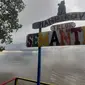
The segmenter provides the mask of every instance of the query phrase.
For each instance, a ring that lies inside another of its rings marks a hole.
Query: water
[[[85,53],[85,48],[82,46],[78,46],[80,47],[63,47],[47,48],[43,48],[42,55],[42,66],[41,73],[42,71],[41,77],[41,81],[52,83],[55,85],[85,85],[85,55],[84,57]],[[35,52],[36,53],[26,52],[22,52],[20,53],[8,53],[0,54],[0,83],[1,83],[6,80],[8,80],[14,77],[22,77],[31,78],[35,80],[36,80],[37,76],[37,53]]]
[[[28,56],[27,57],[27,52],[18,53],[14,53],[12,52],[10,53],[5,53],[0,55],[0,83],[1,83],[6,80],[8,80],[14,77],[22,77],[33,78],[31,77],[35,78],[34,75],[35,77],[36,73],[32,76],[31,75],[32,69],[35,69],[35,71],[37,66],[35,65],[37,65],[36,61],[37,63],[37,57],[35,53],[35,56],[28,52]]]

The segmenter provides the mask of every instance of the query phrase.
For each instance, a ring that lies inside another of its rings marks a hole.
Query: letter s
[[[32,47],[32,43],[33,39],[32,34],[31,34],[27,36],[26,43],[27,48],[28,47]]]

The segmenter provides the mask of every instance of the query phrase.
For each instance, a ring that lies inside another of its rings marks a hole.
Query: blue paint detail
[[[38,50],[38,67],[37,80],[37,85],[40,85],[40,81],[41,77],[40,79],[41,75],[41,47],[39,47]]]
[[[40,85],[41,73],[41,47],[38,47],[38,66],[37,79],[37,85]],[[41,27],[39,30],[39,34],[41,31]]]

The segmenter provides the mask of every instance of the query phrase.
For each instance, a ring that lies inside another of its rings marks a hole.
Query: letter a
[[[57,37],[56,31],[53,31],[52,38],[51,39],[50,46],[53,46],[53,43],[56,42],[56,46],[59,46],[60,44]]]

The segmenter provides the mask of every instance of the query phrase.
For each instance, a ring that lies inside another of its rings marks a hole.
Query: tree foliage
[[[12,35],[11,35],[13,31],[16,31],[23,26],[20,24],[19,23],[18,15],[20,11],[21,12],[25,7],[25,5],[23,1],[24,0],[0,0],[0,39],[1,43],[5,43],[8,44],[12,43]]]
[[[6,47],[0,46],[0,47],[0,52],[6,49],[4,48]]]

